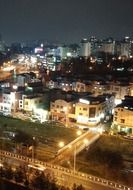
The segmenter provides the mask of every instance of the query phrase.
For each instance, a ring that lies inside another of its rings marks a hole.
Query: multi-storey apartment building
[[[116,105],[120,103],[121,103],[122,99],[124,99],[124,97],[130,95],[130,85],[128,84],[115,83],[111,83],[113,84],[110,84],[110,88],[108,92],[110,93],[114,93],[115,95],[115,103]]]
[[[51,119],[54,120],[59,120],[63,122],[66,122],[66,126],[70,118],[69,117],[70,114],[74,114],[75,112],[75,105],[73,99],[68,99],[64,98],[66,99],[58,99],[54,101],[52,101],[50,107]]]
[[[104,96],[92,97],[84,98],[80,98],[78,102],[76,103],[75,108],[75,117],[77,121],[77,123],[80,123],[90,125],[95,125],[97,124],[103,119],[107,116],[110,116],[112,114],[112,110],[114,106],[114,96],[110,95],[102,95]]]
[[[69,122],[70,121],[75,120],[76,123],[87,125],[91,125],[90,126],[98,124],[99,122],[107,116],[111,117],[109,116],[112,114],[112,110],[114,107],[114,96],[105,94],[107,95],[97,96],[99,97],[85,96],[81,96],[80,98],[72,99],[58,99],[54,101],[51,102],[50,111],[52,119],[57,120]]]
[[[125,131],[127,133],[132,133],[133,135],[133,97],[129,96],[127,96],[122,102],[122,103],[116,106],[114,110],[114,114],[112,127],[116,127],[118,131]]]

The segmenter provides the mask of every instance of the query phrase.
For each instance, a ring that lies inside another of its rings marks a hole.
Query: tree
[[[55,179],[49,179],[43,172],[41,173],[37,171],[38,172],[35,172],[33,177],[31,181],[31,184],[30,184],[32,188],[39,190],[45,190],[43,189],[52,190],[58,190],[58,185],[57,187]]]
[[[23,153],[23,151],[25,151],[27,155],[27,150],[29,149],[26,149],[30,146],[34,145],[34,148],[36,146],[36,142],[31,135],[28,134],[20,130],[17,130],[15,137],[13,138],[13,142],[15,142],[17,151],[19,151],[19,153]]]
[[[38,173],[38,175],[36,174],[33,178],[32,183],[31,181],[31,186],[35,188],[35,189],[42,190],[46,188],[46,183],[45,185],[46,182],[43,175],[39,175]]]
[[[95,147],[91,147],[88,152],[87,154],[87,158],[88,160],[93,162],[94,163],[98,163],[104,165],[105,165],[109,168],[112,169],[117,169],[115,170],[122,168],[123,166],[123,158],[121,154],[120,152],[119,154],[119,152],[106,149],[105,150],[98,146],[93,146]]]
[[[73,190],[85,190],[85,188],[81,185],[83,184],[79,185],[76,185],[74,182],[72,189]]]
[[[14,177],[16,182],[24,182],[25,181],[27,177],[26,176],[26,171],[24,167],[20,166],[18,167],[17,167],[14,173]]]
[[[7,178],[9,180],[13,179],[13,172],[11,168],[12,167],[8,167],[6,168],[5,169],[5,178]]]
[[[78,186],[77,185],[77,190],[85,190],[85,189],[82,185],[82,184]]]
[[[14,142],[19,143],[24,143],[28,145],[32,145],[33,141],[32,135],[31,137],[29,134],[28,134],[20,130],[19,129],[16,133],[15,137],[13,139]]]

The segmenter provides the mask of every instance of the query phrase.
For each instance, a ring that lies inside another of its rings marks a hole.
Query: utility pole
[[[33,137],[32,150],[32,158],[33,162],[35,158],[35,146],[34,148],[35,144],[35,137]]]
[[[74,173],[75,175],[76,167],[76,143],[74,146]]]

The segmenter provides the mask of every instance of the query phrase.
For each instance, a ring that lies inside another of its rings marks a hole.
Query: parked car
[[[133,136],[127,135],[128,136],[123,136],[123,138],[129,140],[133,140]]]
[[[30,120],[33,122],[40,122],[38,118],[34,117],[33,116]]]
[[[117,133],[119,134],[117,135],[126,136],[127,134],[127,133],[123,131],[121,131]]]
[[[3,115],[6,116],[11,116],[11,113],[9,112],[3,112]]]
[[[88,131],[90,129],[87,127],[82,129],[85,131]]]

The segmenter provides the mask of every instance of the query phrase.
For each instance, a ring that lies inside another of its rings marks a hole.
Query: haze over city
[[[28,0],[0,0],[0,190],[44,190],[48,189],[53,190],[133,190],[133,32],[132,12],[133,4],[133,0],[128,0],[124,1],[118,0]]]
[[[132,18],[133,14],[132,10],[133,4],[133,0],[120,1],[122,0],[82,0],[59,0],[55,1],[51,0],[25,0],[21,1],[15,0],[0,0],[0,33],[2,34],[4,41],[8,43],[15,42],[19,41],[20,42],[28,40],[45,39],[47,41],[69,42],[70,43],[75,42],[79,42],[80,38],[91,36],[95,36],[99,38],[105,38],[111,36],[115,38],[119,38],[125,36],[132,36],[133,27],[133,23]]]

